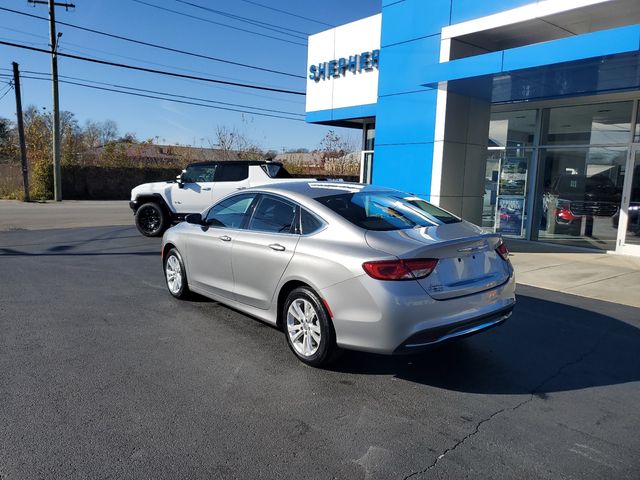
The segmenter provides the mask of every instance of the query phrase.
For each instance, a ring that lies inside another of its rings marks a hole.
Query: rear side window
[[[461,220],[441,209],[426,202],[417,205],[413,203],[414,197],[401,197],[397,193],[377,192],[359,192],[334,195],[316,198],[316,200],[357,226],[364,229],[380,231],[397,230],[440,225],[447,223],[455,223]]]
[[[240,228],[244,220],[255,197],[255,194],[244,194],[231,197],[213,206],[206,215],[206,223],[214,227]]]
[[[294,224],[296,208],[294,204],[278,198],[266,195],[260,199],[248,228],[251,230],[274,233],[290,233]]]
[[[301,218],[301,234],[306,235],[314,233],[319,230],[323,227],[323,223],[314,215],[302,208],[300,212]]]
[[[218,165],[215,176],[215,182],[227,182],[240,181],[244,180],[248,178],[248,168],[249,168],[247,164],[237,163],[239,164],[222,164]]]
[[[283,165],[275,163],[265,164],[260,166],[270,178],[291,178],[290,173],[285,169]]]
[[[182,182],[185,183],[208,182],[213,182],[216,170],[216,165],[193,165],[186,168],[186,170],[182,174]]]

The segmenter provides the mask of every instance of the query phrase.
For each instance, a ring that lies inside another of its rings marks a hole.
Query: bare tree
[[[320,160],[324,169],[328,173],[338,174],[342,175],[349,174],[357,174],[358,170],[358,158],[356,144],[355,140],[351,137],[347,136],[341,136],[333,130],[329,130],[323,138],[320,143],[319,151],[321,155]]]
[[[236,138],[237,134],[235,130],[225,126],[217,126],[215,134],[216,144],[217,149],[220,150],[222,156],[224,160],[230,160],[235,150],[236,142]]]
[[[87,120],[84,125],[83,134],[84,139],[84,143],[87,148],[94,148],[100,146],[101,142],[101,128],[100,123],[92,120]]]
[[[217,126],[215,134],[216,143],[215,147],[220,151],[224,160],[233,160],[237,159],[246,160],[256,160],[263,159],[265,155],[261,148],[250,139],[246,134],[239,132],[236,128],[232,128],[225,126]]]
[[[118,142],[125,143],[137,143],[139,142],[135,134],[136,133],[128,132],[122,136],[117,139]]]
[[[116,122],[112,120],[106,120],[101,123],[101,142],[103,145],[114,141],[118,138],[118,128]]]

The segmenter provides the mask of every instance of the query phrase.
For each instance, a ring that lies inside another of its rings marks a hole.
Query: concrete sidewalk
[[[565,247],[557,245],[508,239],[507,244],[511,252],[511,260],[516,270],[517,283],[636,307],[640,307],[640,258],[606,254],[583,249]],[[133,215],[126,201],[73,201],[37,203],[27,203],[0,200],[0,232],[19,229],[33,230],[121,225],[134,225]]]
[[[640,307],[640,258],[596,252],[590,250],[567,247],[545,243],[509,239],[506,241],[511,253],[510,258],[516,271],[517,283],[635,307]]]

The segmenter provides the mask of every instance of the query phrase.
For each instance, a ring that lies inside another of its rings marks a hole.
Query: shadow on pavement
[[[337,372],[372,375],[393,375],[404,380],[455,391],[490,394],[517,394],[530,393],[543,397],[547,393],[640,381],[640,329],[617,319],[588,310],[520,294],[514,315],[504,325],[478,335],[438,346],[424,353],[408,356],[392,357],[348,351],[330,368]]]
[[[582,246],[568,244],[556,244],[534,241],[530,241],[515,239],[504,239],[511,253],[550,253],[563,254],[572,253],[595,254],[607,255],[606,250],[601,250],[591,247],[586,243]]]
[[[26,231],[5,235],[5,238],[12,238],[12,242],[0,247],[0,256],[50,257],[55,256],[113,256],[117,255],[160,256],[159,249],[159,239],[147,239],[138,234],[127,235],[136,228],[128,227],[101,227],[91,228],[90,227],[78,229],[46,230],[38,232],[39,242],[32,242],[33,232]],[[106,247],[105,244],[129,239],[136,239],[131,243]],[[127,250],[120,252],[105,251],[114,249]],[[20,241],[24,238],[28,238],[27,244]]]
[[[9,248],[0,248],[0,256],[15,256],[38,257],[70,256],[116,256],[121,255],[148,256],[154,256],[159,257],[159,252],[144,252],[146,251],[131,252],[67,252],[70,247],[65,249],[59,248],[48,253],[30,252],[26,252]]]

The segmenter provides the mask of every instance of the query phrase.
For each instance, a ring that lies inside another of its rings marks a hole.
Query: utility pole
[[[51,57],[52,83],[53,109],[53,156],[54,178],[54,197],[55,201],[62,201],[61,185],[60,148],[60,120],[59,105],[58,82],[57,50],[58,44],[58,39],[61,34],[56,35],[55,8],[57,6],[63,7],[67,10],[70,8],[75,8],[75,5],[70,3],[59,3],[52,0],[28,0],[28,3],[36,5],[41,3],[49,6],[50,35]]]
[[[21,99],[21,94],[19,68],[18,63],[14,62],[13,63],[14,86],[16,99],[16,108],[17,122],[19,137],[23,181],[24,193],[24,202],[30,202],[29,189],[28,170],[26,148]]]

